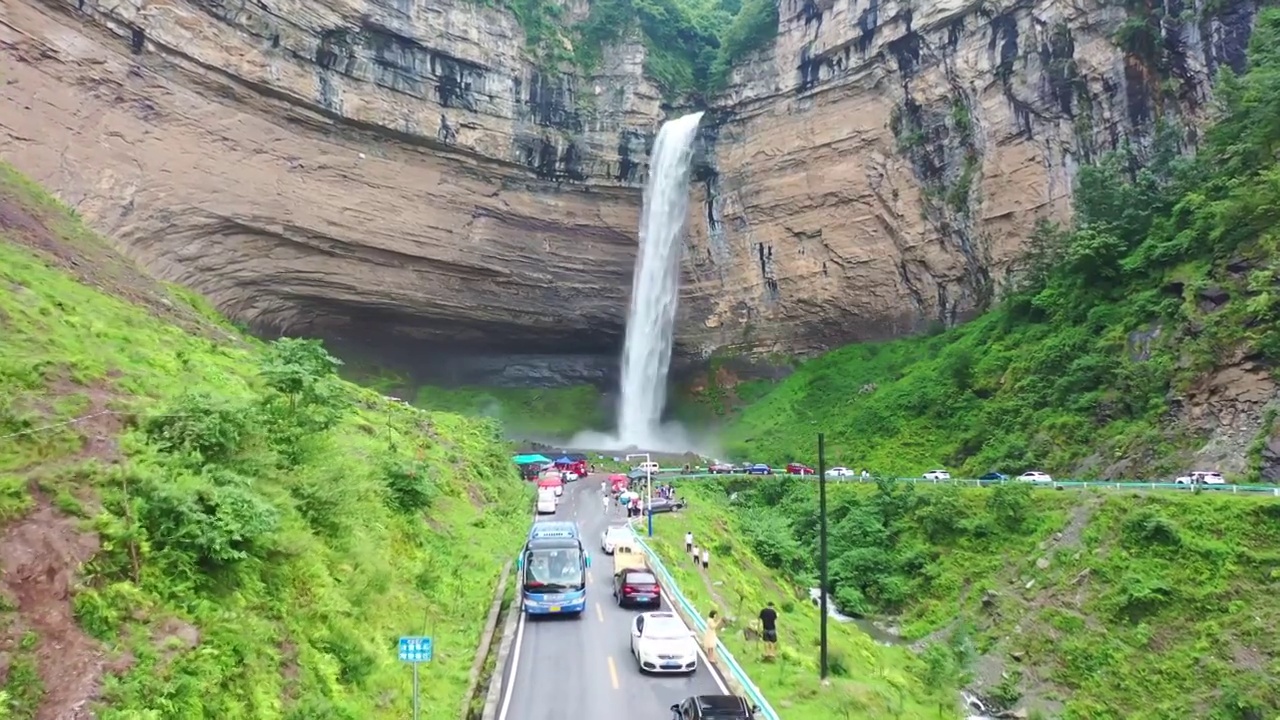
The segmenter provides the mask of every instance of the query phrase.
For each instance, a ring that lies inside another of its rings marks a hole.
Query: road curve
[[[642,676],[629,650],[630,622],[639,611],[619,609],[611,597],[612,559],[600,550],[600,535],[608,524],[600,500],[600,477],[568,484],[556,515],[542,518],[578,521],[593,565],[588,572],[587,608],[580,619],[556,618],[530,620],[522,614],[517,624],[514,641],[505,672],[497,720],[563,720],[567,718],[610,718],[616,720],[647,720],[669,717],[669,707],[691,695],[727,693],[723,682],[702,656],[698,670],[692,676]],[[622,523],[623,515],[613,514],[612,522]]]

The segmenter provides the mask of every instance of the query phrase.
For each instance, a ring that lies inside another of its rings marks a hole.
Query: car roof
[[[668,611],[651,611],[642,613],[640,614],[647,619],[645,620],[655,619],[660,621],[673,620],[683,623],[675,613]]]
[[[720,716],[735,717],[742,717],[744,712],[750,708],[745,699],[735,695],[700,695],[692,698],[702,712],[703,717],[716,717]]]

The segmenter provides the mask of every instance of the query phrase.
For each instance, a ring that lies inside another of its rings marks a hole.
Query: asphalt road
[[[630,622],[640,610],[618,609],[611,595],[612,559],[600,550],[600,535],[608,524],[600,500],[600,477],[568,484],[554,520],[577,520],[593,563],[588,572],[587,610],[580,619],[558,618],[530,620],[525,615],[520,618],[506,671],[497,720],[552,720],[609,718],[613,720],[661,720],[671,717],[670,706],[692,695],[726,693],[723,683],[702,656],[697,672],[690,676],[665,676],[641,675],[629,650]],[[615,507],[612,522],[622,524],[624,516]]]

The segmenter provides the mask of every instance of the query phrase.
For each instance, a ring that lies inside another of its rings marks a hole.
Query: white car
[[[694,673],[698,666],[698,646],[693,632],[689,630],[678,616],[671,612],[644,612],[636,616],[632,622],[630,648],[641,673]]]
[[[633,533],[629,526],[614,526],[607,528],[602,532],[601,541],[601,549],[605,554],[612,555],[617,544],[621,542],[629,541],[633,538]]]
[[[559,502],[555,493],[549,489],[539,490],[537,499],[536,512],[539,514],[555,514]]]
[[[1188,484],[1223,485],[1227,484],[1224,478],[1220,472],[1212,471],[1194,471],[1188,475],[1176,478],[1174,482],[1177,484]]]
[[[951,476],[947,470],[935,469],[924,473],[923,478],[927,480],[950,480]]]
[[[826,472],[826,477],[833,478],[854,477],[855,473],[849,468],[840,466],[829,469]]]
[[[1049,483],[1053,482],[1053,478],[1049,474],[1038,471],[1027,471],[1015,478],[1019,481],[1028,482]]]

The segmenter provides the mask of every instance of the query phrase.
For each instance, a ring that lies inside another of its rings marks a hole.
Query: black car
[[[755,720],[756,708],[745,699],[734,695],[702,695],[689,697],[682,702],[671,705],[672,720]]]

